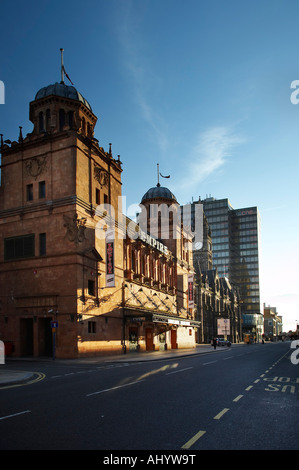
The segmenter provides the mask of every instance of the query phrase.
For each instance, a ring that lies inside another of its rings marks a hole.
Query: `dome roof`
[[[176,198],[174,195],[168,188],[159,186],[158,184],[156,187],[151,188],[146,192],[142,198],[141,203],[147,200],[160,198],[158,199],[167,199],[173,202],[177,202]]]
[[[62,82],[53,84],[52,84],[42,88],[36,93],[35,100],[37,100],[49,96],[53,95],[67,98],[79,101],[83,103],[91,112],[92,110],[90,104],[86,101],[84,97],[78,92],[74,86],[69,86]]]

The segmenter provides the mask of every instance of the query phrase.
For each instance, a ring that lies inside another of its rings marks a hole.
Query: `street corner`
[[[45,374],[40,372],[23,371],[19,371],[4,369],[0,369],[0,389],[11,387],[26,385],[32,384],[40,381],[45,378]]]

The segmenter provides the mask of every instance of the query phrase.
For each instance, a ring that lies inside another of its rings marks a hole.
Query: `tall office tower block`
[[[212,249],[213,268],[217,268],[220,277],[227,277],[233,286],[238,289],[242,304],[243,324],[243,333],[247,332],[260,339],[262,332],[262,320],[260,300],[259,256],[260,248],[260,215],[257,207],[251,207],[238,209],[234,209],[228,199],[222,199],[218,200],[212,197],[209,197],[205,199],[194,203],[202,203],[205,216],[207,218],[212,239]]]

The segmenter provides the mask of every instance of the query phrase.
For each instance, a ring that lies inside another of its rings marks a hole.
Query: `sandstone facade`
[[[7,144],[1,140],[2,160],[0,198],[0,338],[13,345],[13,356],[48,356],[52,354],[62,359],[137,350],[153,350],[183,347],[195,347],[196,330],[200,325],[196,318],[196,310],[188,306],[188,274],[193,273],[192,252],[185,248],[191,239],[184,231],[178,239],[165,239],[160,232],[158,245],[150,246],[145,239],[132,239],[128,232],[129,221],[123,216],[121,204],[122,188],[121,180],[122,166],[119,156],[114,159],[111,147],[106,152],[94,137],[94,130],[97,120],[88,102],[72,87],[67,87],[63,82],[40,90],[30,105],[30,118],[35,129],[23,139],[21,128],[18,141]],[[164,243],[168,250],[161,254],[160,247]],[[106,238],[112,231],[114,237]]]

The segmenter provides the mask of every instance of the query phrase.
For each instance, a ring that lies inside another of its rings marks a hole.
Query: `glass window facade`
[[[202,201],[205,214],[207,218],[211,232],[213,251],[213,267],[217,267],[220,277],[228,277],[231,283],[238,288],[242,301],[242,314],[261,314],[260,295],[259,269],[260,231],[260,216],[257,207],[244,208],[235,210],[231,205],[228,199],[218,200],[212,198],[208,198]]]

